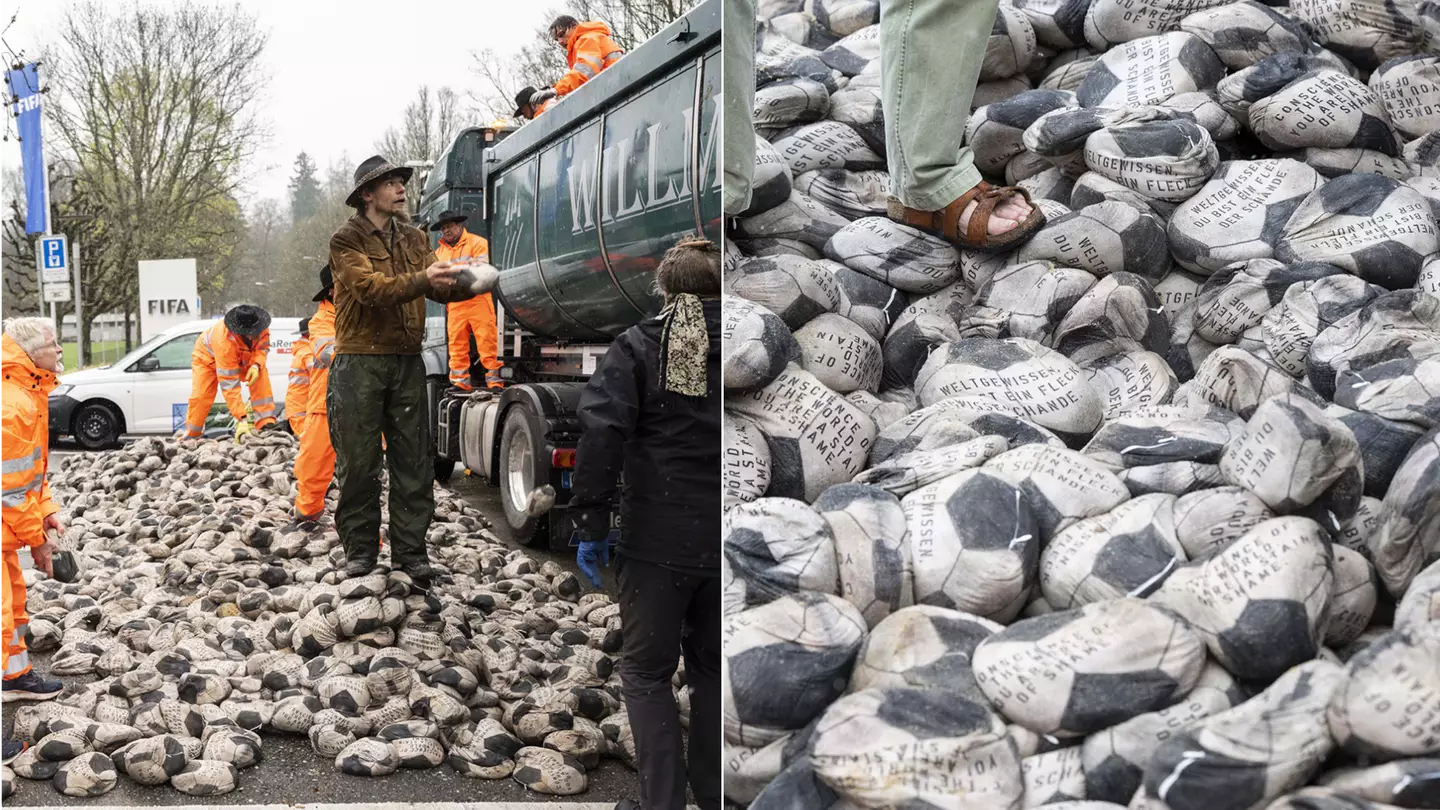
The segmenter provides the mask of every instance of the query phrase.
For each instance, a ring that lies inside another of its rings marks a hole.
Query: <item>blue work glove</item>
[[[590,540],[588,532],[581,532],[576,555],[577,565],[594,588],[603,588],[603,583],[600,575],[599,566],[608,567],[610,560],[610,553],[608,539],[603,537],[598,540]]]

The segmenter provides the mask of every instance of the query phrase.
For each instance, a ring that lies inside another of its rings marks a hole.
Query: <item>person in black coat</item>
[[[613,500],[622,466],[625,480],[616,566],[624,640],[621,679],[635,745],[640,782],[640,804],[626,799],[616,809],[681,810],[686,806],[684,745],[671,683],[682,651],[691,695],[688,780],[700,809],[717,810],[721,807],[720,690],[721,648],[720,526],[721,516],[722,397],[720,363],[721,253],[709,240],[688,237],[669,250],[656,272],[656,283],[667,304],[660,314],[623,332],[603,357],[580,399],[579,417],[584,429],[578,445],[570,508],[581,542],[577,558],[593,585],[600,586],[597,562],[607,562],[608,506]]]

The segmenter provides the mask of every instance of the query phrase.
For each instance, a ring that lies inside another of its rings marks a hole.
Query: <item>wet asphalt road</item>
[[[609,804],[637,795],[636,773],[615,759],[604,758],[599,768],[588,773],[588,790],[573,797],[551,797],[529,792],[513,779],[489,780],[464,778],[446,765],[426,770],[403,770],[384,778],[353,777],[333,771],[333,762],[316,756],[305,737],[263,734],[265,760],[260,765],[241,772],[239,789],[226,795],[208,798],[187,796],[167,786],[145,787],[121,776],[115,789],[96,799],[67,798],[45,783],[16,778],[16,793],[4,801],[5,806],[183,806],[289,804],[460,802],[603,802]],[[498,491],[458,472],[446,486],[462,494],[498,526],[504,526]],[[533,557],[554,560],[578,574],[573,555],[530,548]],[[9,737],[15,703],[0,709],[5,735]],[[496,536],[510,543],[502,528],[495,531]],[[36,655],[43,672],[45,659]],[[614,582],[606,571],[607,585]],[[21,557],[28,566],[28,554]]]

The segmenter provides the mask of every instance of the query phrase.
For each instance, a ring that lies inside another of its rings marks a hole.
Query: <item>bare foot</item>
[[[1004,198],[991,212],[987,225],[987,233],[992,236],[1004,234],[1020,226],[1023,221],[1028,218],[1034,209],[1031,205],[1027,204],[1024,197],[1017,194],[1011,194]],[[977,200],[968,204],[960,216],[959,227],[962,234],[968,231],[970,220],[978,204]]]

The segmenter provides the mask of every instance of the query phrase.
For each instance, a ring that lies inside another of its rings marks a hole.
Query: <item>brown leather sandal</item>
[[[996,187],[982,180],[979,184],[939,211],[923,211],[907,207],[892,195],[887,202],[887,214],[892,220],[921,230],[946,240],[962,249],[987,253],[1004,251],[1015,247],[1027,240],[1047,222],[1045,216],[1034,203],[1027,190],[1021,187]],[[989,220],[996,207],[1007,198],[1019,194],[1032,208],[1031,214],[1015,228],[1004,233],[992,235],[988,233]],[[961,232],[959,223],[965,209],[971,202],[979,200],[965,232]]]

